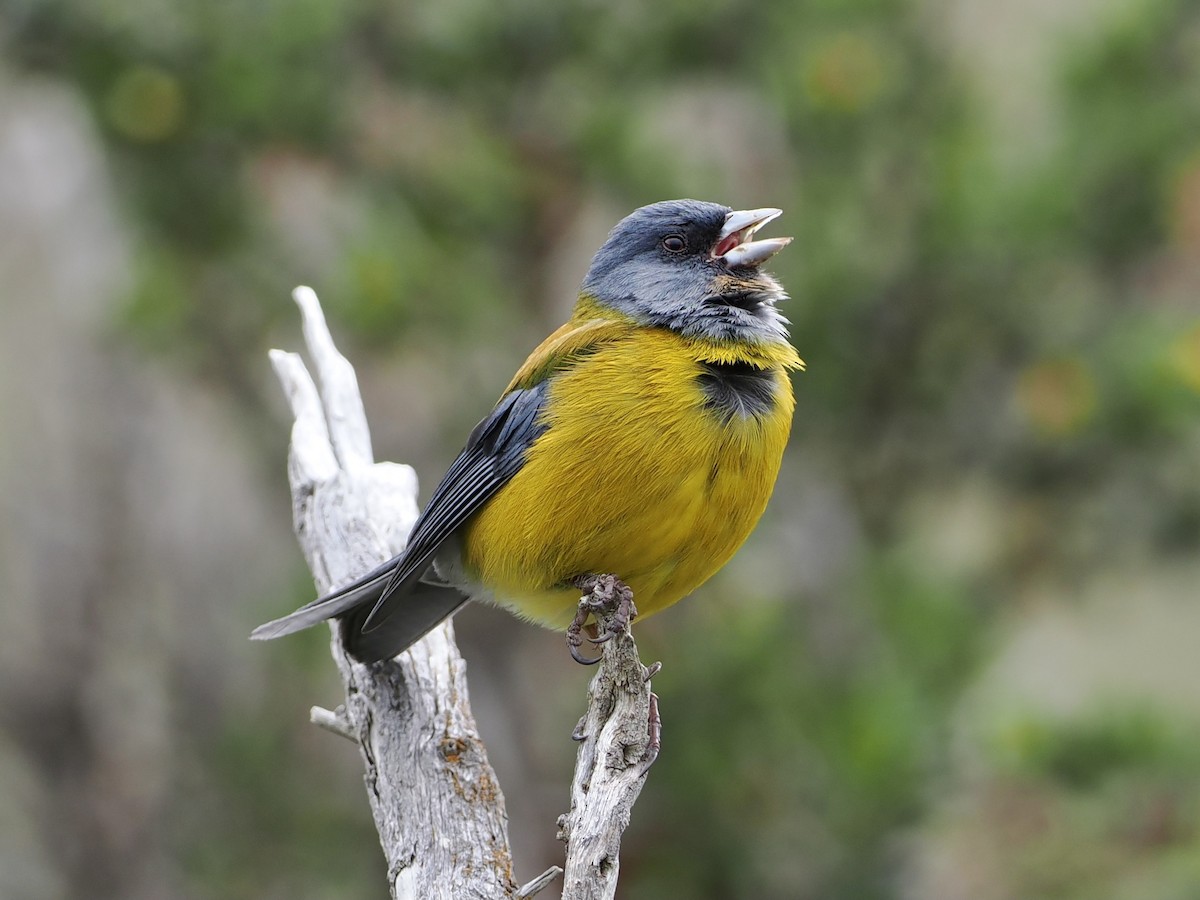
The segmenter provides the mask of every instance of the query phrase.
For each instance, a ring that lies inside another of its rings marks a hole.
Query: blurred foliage
[[[1075,720],[1024,719],[1011,726],[1006,743],[1010,765],[1020,772],[1053,780],[1070,789],[1088,790],[1114,774],[1129,769],[1185,760],[1194,754],[1195,743],[1171,734],[1169,724],[1142,707],[1128,710],[1106,710]]]
[[[974,854],[974,864],[1029,898],[1180,898],[1194,895],[1200,874],[1200,796],[1196,776],[1200,763],[1195,722],[1184,728],[1151,708],[1091,708],[1073,719],[1026,718],[1008,724],[991,749],[997,762],[994,770],[974,791],[969,802],[940,814],[933,828],[946,835],[950,854]]]
[[[614,219],[643,202],[686,194],[743,206],[779,204],[796,239],[776,268],[791,292],[795,340],[811,369],[799,377],[794,459],[828,460],[859,529],[846,571],[804,591],[787,588],[794,560],[776,559],[784,588],[744,603],[749,586],[721,579],[698,609],[646,630],[650,651],[669,661],[661,679],[668,740],[626,843],[622,888],[627,897],[905,897],[904,841],[933,841],[951,817],[938,804],[944,790],[966,790],[965,829],[1013,864],[988,868],[995,897],[1188,897],[1200,892],[1200,847],[1194,830],[1200,761],[1171,730],[1136,708],[1073,723],[1026,721],[1007,762],[991,760],[981,788],[949,788],[956,711],[1013,611],[1009,601],[1036,583],[1069,589],[1113,559],[1134,556],[1160,566],[1200,550],[1200,7],[1185,0],[1146,0],[1058,45],[1045,149],[1023,166],[1004,166],[995,145],[1024,139],[989,126],[988,101],[954,59],[952,33],[931,27],[937,11],[898,0],[712,3],[386,2],[380,0],[173,4],[162,0],[25,0],[0,13],[5,55],[14,65],[76,84],[94,111],[139,248],[122,325],[139,344],[261,413],[261,347],[295,315],[279,298],[298,281],[319,284],[329,317],[358,340],[364,357],[425,355],[448,372],[500,347],[509,368],[566,312],[554,266],[581,266],[571,245],[589,211]],[[314,794],[304,775],[275,768],[296,737],[267,715],[229,721],[200,741],[209,799],[189,812],[179,838],[193,896],[376,896],[380,879],[365,803]],[[966,531],[956,526],[945,492],[972,479],[986,485]],[[306,703],[302,685],[271,684],[275,710]],[[457,428],[486,406],[493,388],[455,414]],[[319,652],[293,662],[296,677],[325,665]],[[781,489],[776,521],[796,513],[798,501]]]
[[[927,779],[946,762],[947,720],[959,688],[978,656],[979,622],[968,598],[894,564],[882,566],[846,601],[861,603],[875,630],[849,661],[822,653],[812,627],[798,608],[775,605],[723,611],[643,648],[644,655],[672,660],[655,685],[671,701],[669,731],[673,736],[670,762],[645,788],[658,801],[634,818],[633,859],[623,859],[623,868],[637,873],[629,888],[630,897],[784,897],[810,894],[862,898],[892,896],[890,838],[920,818]],[[688,849],[676,857],[658,852],[664,842]],[[671,652],[681,638],[690,654]]]

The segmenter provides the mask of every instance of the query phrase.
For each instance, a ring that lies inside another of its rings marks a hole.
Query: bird
[[[789,339],[788,321],[777,307],[788,295],[763,265],[793,239],[756,237],[756,232],[781,214],[780,208],[736,210],[717,203],[685,199],[657,202],[637,209],[617,223],[593,258],[568,321],[546,338],[522,364],[491,411],[475,427],[417,518],[404,551],[353,582],[253,631],[252,639],[273,639],[333,618],[341,620],[342,645],[360,663],[384,661],[408,648],[470,599],[498,604],[525,619],[559,630],[578,623],[580,588],[599,575],[614,578],[631,593],[641,620],[686,597],[724,566],[755,528],[774,489],[796,406],[789,373],[805,367]]]

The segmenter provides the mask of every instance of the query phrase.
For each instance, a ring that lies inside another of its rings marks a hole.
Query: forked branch
[[[331,650],[345,685],[346,701],[336,712],[314,707],[313,722],[358,743],[362,753],[368,797],[387,862],[391,896],[423,900],[531,897],[554,880],[554,868],[519,889],[513,877],[504,801],[470,709],[464,666],[449,621],[392,661],[363,666],[344,653],[335,622]],[[408,466],[374,462],[366,419],[353,368],[333,345],[316,294],[302,286],[292,294],[302,313],[306,343],[320,385],[319,389],[298,354],[272,351],[271,360],[295,415],[288,465],[295,531],[320,593],[347,582],[400,551],[417,515],[415,474]],[[603,662],[589,689],[588,710],[575,731],[580,745],[569,813],[560,818],[560,837],[568,843],[564,898],[612,898],[615,892],[620,838],[657,749],[657,705],[627,626],[603,645]],[[611,622],[603,611],[594,613],[605,630]]]

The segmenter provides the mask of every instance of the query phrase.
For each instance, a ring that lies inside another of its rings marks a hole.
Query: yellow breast
[[[565,627],[573,615],[580,592],[564,583],[575,575],[610,572],[631,586],[641,617],[669,606],[702,584],[734,554],[761,516],[774,485],[789,432],[794,405],[787,369],[801,364],[789,344],[746,349],[686,338],[666,330],[631,327],[627,335],[606,343],[552,379],[544,417],[550,428],[530,447],[523,468],[463,529],[463,567],[502,604],[523,616],[553,627]],[[774,398],[762,415],[724,416],[711,409],[699,380],[704,362],[747,363],[771,370]]]

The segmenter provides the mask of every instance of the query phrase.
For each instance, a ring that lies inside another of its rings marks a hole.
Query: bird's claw
[[[579,651],[583,641],[583,630],[587,616],[582,599],[580,605],[572,622],[567,628],[566,639],[570,654],[575,661],[582,665],[593,665],[599,662],[603,656],[591,658],[585,656]]]
[[[573,636],[569,630],[567,641],[571,657],[578,663],[586,666],[595,665],[601,661],[602,655],[592,658],[584,656],[580,651],[581,640],[577,634],[574,635],[576,641],[572,641]]]
[[[580,718],[571,735],[571,739],[576,742],[582,742],[587,738],[586,725],[587,717],[585,716]]]
[[[578,652],[583,640],[583,631],[591,615],[607,610],[612,610],[612,618],[602,632],[587,638],[594,645],[601,645],[608,642],[616,635],[624,632],[637,614],[630,588],[613,575],[585,575],[572,580],[572,584],[583,592],[574,618],[567,630],[567,642],[572,658],[582,665],[593,665],[600,661],[601,657],[589,658]]]

